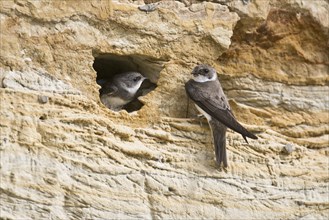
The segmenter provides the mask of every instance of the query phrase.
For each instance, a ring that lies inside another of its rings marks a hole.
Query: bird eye
[[[210,71],[208,69],[204,69],[205,73],[208,73]]]
[[[133,81],[136,82],[140,80],[141,78],[142,77],[138,76],[134,78]]]

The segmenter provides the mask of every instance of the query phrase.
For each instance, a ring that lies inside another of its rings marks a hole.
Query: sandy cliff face
[[[119,218],[123,219],[136,218],[154,219],[169,218],[181,219],[214,218],[242,219],[279,218],[325,219],[329,214],[328,185],[328,150],[329,128],[328,124],[329,34],[329,2],[323,1],[298,0],[270,1],[263,0],[198,2],[159,1],[155,10],[147,13],[138,9],[142,2],[119,1],[6,1],[0,3],[1,34],[0,85],[1,108],[0,133],[1,177],[0,218],[18,219]],[[218,70],[220,80],[236,116],[248,129],[257,134],[260,139],[246,144],[240,135],[229,130],[227,137],[229,169],[221,172],[215,165],[213,148],[209,128],[194,117],[196,112],[192,103],[188,101],[183,85],[190,77],[190,71],[198,63],[209,63]],[[132,65],[157,84],[156,89],[140,99],[144,105],[140,110],[129,114],[125,111],[113,112],[103,106],[99,99],[97,74],[93,67],[95,59],[99,59],[103,75],[111,68]]]

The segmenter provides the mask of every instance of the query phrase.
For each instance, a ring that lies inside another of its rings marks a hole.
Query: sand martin
[[[99,83],[103,86],[100,90],[100,98],[103,104],[112,110],[117,111],[121,110],[124,106],[136,98],[136,94],[142,83],[146,78],[138,72],[126,72],[119,74],[115,75],[110,81]]]
[[[246,137],[257,139],[257,137],[242,126],[235,118],[232,112],[226,97],[218,80],[216,70],[208,65],[202,64],[195,67],[192,72],[193,77],[185,84],[185,88],[188,95],[195,103],[196,108],[206,117],[211,129],[215,147],[216,161],[219,166],[223,163],[224,167],[228,167],[226,151],[226,133],[227,127],[241,134],[246,142],[248,143]]]

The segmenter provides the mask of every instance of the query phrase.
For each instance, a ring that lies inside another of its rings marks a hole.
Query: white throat
[[[193,79],[194,81],[202,83],[203,82],[213,81],[217,80],[217,74],[214,74],[212,78],[209,79],[208,77],[201,75],[193,76]]]
[[[135,94],[140,87],[142,83],[144,80],[145,79],[143,79],[139,81],[135,86],[130,88],[126,87],[125,90],[129,92],[131,94]]]

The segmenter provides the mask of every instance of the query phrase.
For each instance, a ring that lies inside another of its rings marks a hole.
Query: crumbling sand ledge
[[[0,81],[0,157],[0,217],[6,219],[67,219],[71,218],[160,219],[296,219],[326,219],[329,215],[328,182],[328,140],[329,136],[328,95],[329,57],[328,53],[329,3],[324,0],[311,1],[307,0],[279,1],[254,0],[244,5],[242,1],[193,2],[191,6],[175,1],[163,1],[155,11],[146,13],[137,9],[141,2],[119,1],[6,1],[0,1],[1,38]],[[226,173],[215,168],[214,155],[209,129],[194,119],[195,109],[188,102],[183,86],[195,64],[205,62],[215,66],[220,73],[219,77],[237,118],[261,138],[246,145],[240,135],[228,131],[228,152],[229,168]],[[99,101],[96,74],[92,67],[95,55],[104,53],[123,55],[137,54],[160,60],[163,68],[160,73],[157,88],[142,99],[145,105],[140,111],[130,114],[125,112],[115,113],[105,108]]]

